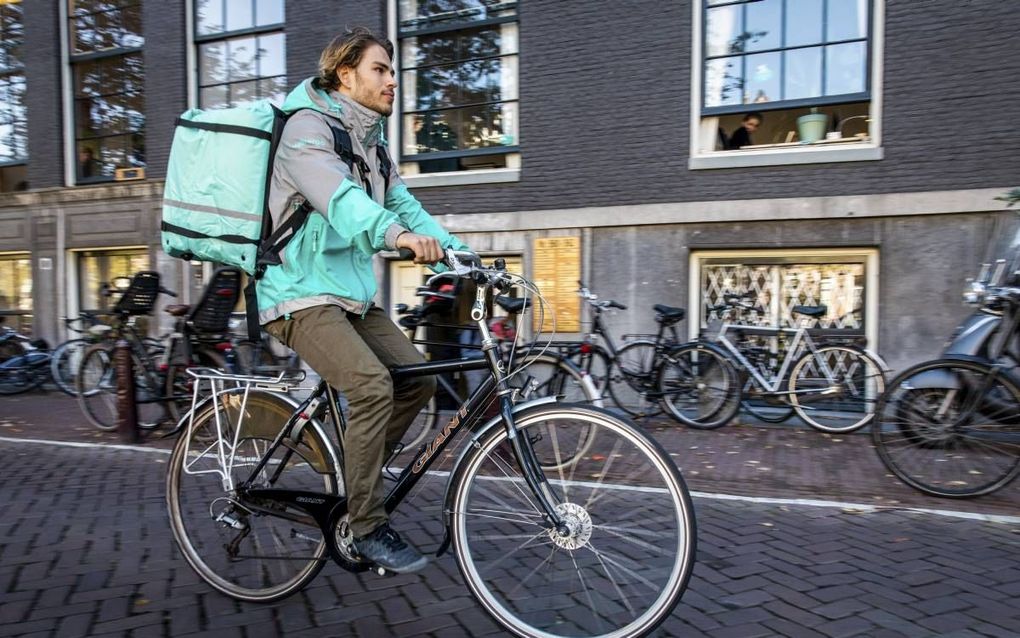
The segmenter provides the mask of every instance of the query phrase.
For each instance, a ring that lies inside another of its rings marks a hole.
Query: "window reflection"
[[[202,38],[198,44],[199,62],[199,98],[201,108],[233,107],[261,99],[269,99],[280,104],[286,95],[286,51],[285,35],[280,29],[284,16],[283,0],[196,0],[197,35]],[[229,33],[241,30],[257,29],[268,25],[270,27],[255,33],[231,37]],[[209,39],[208,35],[219,35],[223,38]]]
[[[0,4],[0,164],[22,162],[27,158],[27,120],[24,99],[26,82],[21,55],[21,50],[24,36],[22,3],[18,2]]]
[[[747,104],[770,104],[772,108],[783,108],[783,102],[836,98],[867,93],[868,17],[868,0],[731,0],[727,3],[705,0],[704,34],[706,58],[704,62],[704,107],[710,109],[731,107]]]
[[[518,89],[518,29],[515,19],[517,2],[453,0],[400,2],[401,103],[403,113],[402,150],[404,155],[422,155],[417,165],[421,172],[460,170],[474,166],[455,154],[517,145],[518,124],[517,109]],[[482,26],[471,26],[475,20],[503,18],[503,22]],[[426,27],[441,30],[419,36],[414,31]],[[506,164],[501,160],[485,160],[489,166]],[[431,159],[426,156],[441,153],[445,156]]]

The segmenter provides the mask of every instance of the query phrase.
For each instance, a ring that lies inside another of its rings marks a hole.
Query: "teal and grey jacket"
[[[443,248],[467,249],[461,241],[444,230],[424,209],[401,180],[394,164],[387,184],[380,172],[376,150],[385,143],[382,133],[386,119],[340,94],[320,89],[309,78],[292,91],[281,107],[287,114],[302,109],[287,120],[276,154],[268,204],[275,226],[307,200],[314,210],[281,252],[281,265],[269,266],[257,284],[259,321],[263,324],[307,307],[330,304],[361,314],[367,311],[377,290],[371,257],[380,250],[393,249],[397,236],[405,230],[437,238]],[[335,152],[331,125],[344,127],[351,135],[354,153],[364,158],[370,170],[370,198],[359,171],[352,172]]]

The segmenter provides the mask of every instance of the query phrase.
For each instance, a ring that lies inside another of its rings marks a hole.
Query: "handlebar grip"
[[[398,252],[398,259],[403,260],[413,260],[416,256],[413,250],[406,248],[399,248],[397,252]]]
[[[167,295],[171,297],[176,298],[178,297],[177,293],[174,292],[161,286],[159,290],[160,293]]]
[[[608,306],[612,308],[616,308],[622,310],[626,310],[627,306],[618,302],[614,301],[610,301],[608,305]]]

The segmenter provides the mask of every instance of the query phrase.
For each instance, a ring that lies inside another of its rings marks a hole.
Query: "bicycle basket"
[[[113,312],[122,315],[147,315],[151,313],[160,290],[160,276],[158,272],[152,271],[141,271],[134,274],[129,285],[114,307]]]
[[[197,332],[215,334],[228,332],[230,318],[240,296],[242,275],[240,269],[234,268],[221,268],[215,272],[206,287],[202,297],[190,314],[188,319],[192,326]]]

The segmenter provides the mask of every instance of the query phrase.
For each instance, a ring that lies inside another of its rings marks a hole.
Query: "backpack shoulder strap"
[[[389,156],[387,147],[382,144],[377,144],[376,148],[378,162],[381,174],[383,175],[385,187],[384,196],[385,198],[385,191],[389,191],[390,181],[390,176],[393,164]]]

